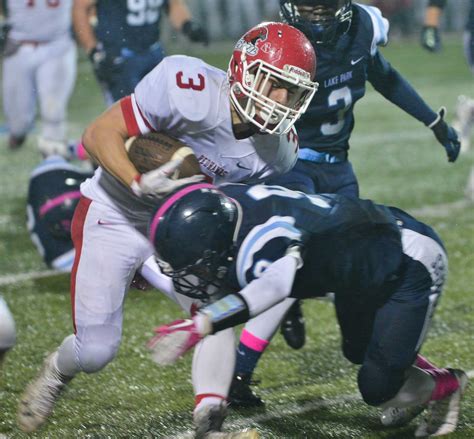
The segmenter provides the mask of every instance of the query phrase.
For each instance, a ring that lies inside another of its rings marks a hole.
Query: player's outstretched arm
[[[180,31],[189,38],[190,41],[203,43],[206,46],[209,42],[209,38],[207,30],[198,23],[192,19],[191,13],[183,0],[170,0],[169,7],[169,19],[172,25],[175,29]]]
[[[455,162],[458,157],[460,151],[461,145],[457,134],[455,130],[444,121],[444,117],[446,113],[445,107],[441,107],[438,112],[438,116],[436,120],[429,126],[432,130],[436,138],[441,145],[445,148],[449,163],[450,162]]]
[[[395,69],[390,64],[378,51],[369,66],[368,79],[377,91],[387,99],[424,124],[434,132],[437,139],[447,151],[449,161],[454,162],[457,158],[459,151],[457,146],[459,143],[455,130],[451,127],[443,120],[444,112],[434,112],[404,77]]]
[[[302,262],[298,247],[291,247],[285,256],[279,259],[266,269],[261,277],[252,281],[237,294],[230,294],[200,309],[192,319],[178,320],[155,329],[156,335],[148,343],[153,361],[161,365],[167,365],[175,362],[206,336],[240,324],[261,313],[290,296],[295,275]]]
[[[88,55],[97,45],[97,40],[95,36],[94,31],[90,22],[90,13],[91,9],[94,5],[94,0],[74,0],[72,16],[73,20],[73,26],[76,37],[80,45]]]

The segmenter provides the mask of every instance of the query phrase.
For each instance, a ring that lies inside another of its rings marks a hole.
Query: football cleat
[[[8,142],[8,146],[10,150],[18,150],[24,143],[26,139],[26,135],[24,136],[18,136],[18,137],[11,135],[9,138]]]
[[[261,407],[265,405],[264,401],[252,390],[251,385],[258,383],[252,380],[250,376],[245,374],[236,374],[233,378],[230,389],[228,398],[230,406],[234,408],[246,408]]]
[[[164,325],[155,329],[157,335],[150,339],[147,345],[151,352],[152,361],[160,365],[168,365],[174,363],[188,351],[194,347],[203,337],[198,333],[194,322],[190,319],[180,320],[175,321],[168,325]]]
[[[36,379],[29,384],[21,399],[18,412],[18,423],[22,431],[29,433],[33,432],[43,425],[52,412],[55,404],[65,386],[72,378],[67,378],[60,374],[55,365],[54,360],[57,353],[55,352],[46,357],[41,370]]]
[[[227,413],[227,405],[224,401],[217,405],[205,405],[196,409],[193,415],[193,420],[195,427],[195,439],[202,439],[207,438],[209,433],[214,432],[221,432],[221,428]]]
[[[305,328],[305,323],[301,308],[301,304],[298,299],[289,309],[282,322],[280,327],[280,331],[289,347],[296,349],[300,349],[304,346],[306,337]]]
[[[383,425],[387,427],[398,427],[403,426],[407,424],[422,412],[428,405],[420,405],[416,406],[403,408],[389,407],[384,410],[383,411],[380,416],[380,420]]]
[[[445,435],[454,432],[457,425],[460,409],[461,398],[468,384],[468,377],[464,371],[456,369],[448,369],[457,378],[459,385],[457,390],[443,399],[436,401],[431,401],[428,406],[426,414],[424,418],[418,427],[415,433],[415,437],[432,437]]]

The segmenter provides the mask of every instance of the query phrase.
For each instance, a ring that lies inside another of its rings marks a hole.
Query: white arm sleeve
[[[294,280],[300,261],[292,255],[288,254],[271,264],[259,278],[254,280],[241,290],[239,293],[245,300],[249,308],[250,317],[253,317],[261,313],[290,296]]]
[[[155,288],[161,291],[165,294],[176,303],[179,303],[176,296],[171,278],[162,273],[153,255],[147,259],[139,269],[140,274]]]

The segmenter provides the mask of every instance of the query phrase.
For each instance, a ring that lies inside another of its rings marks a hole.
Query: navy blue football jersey
[[[293,244],[302,245],[304,265],[297,273],[292,292],[293,297],[312,297],[331,292],[369,295],[376,294],[395,278],[402,264],[403,256],[400,230],[396,220],[388,208],[369,201],[333,194],[308,195],[301,192],[291,191],[279,186],[265,186],[225,185],[220,188],[228,196],[238,201],[242,208],[243,215],[237,241],[237,254],[231,274],[230,284],[237,288],[242,288],[261,275],[270,264],[284,256],[288,248]]]
[[[51,156],[34,169],[30,178],[28,191],[27,210],[27,225],[32,240],[48,267],[64,271],[70,271],[74,258],[74,251],[70,233],[71,222],[74,211],[80,197],[79,185],[87,178],[91,177],[92,173],[84,171],[72,165],[59,156]]]
[[[119,54],[122,48],[126,48],[132,51],[141,52],[146,50],[159,40],[160,34],[159,24],[162,13],[168,6],[168,0],[97,0],[96,5],[98,24],[96,30],[96,36],[98,40],[102,42],[106,50],[111,53]]]
[[[296,127],[299,135],[300,147],[300,158],[305,159],[305,148],[332,153],[349,150],[349,139],[354,127],[354,104],[365,95],[366,83],[373,58],[377,53],[379,45],[385,45],[388,40],[388,21],[383,17],[378,9],[373,7],[354,4],[353,9],[353,19],[349,32],[339,39],[336,47],[327,47],[323,45],[315,45],[317,60],[316,80],[319,84],[319,88],[307,110],[297,122]]]

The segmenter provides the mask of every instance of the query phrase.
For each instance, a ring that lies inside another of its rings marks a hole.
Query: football
[[[174,138],[163,132],[154,132],[130,138],[125,144],[129,158],[140,173],[145,173],[161,166],[169,161],[182,158],[184,160],[173,177],[174,178],[183,178],[198,174],[201,172],[199,163],[191,148],[186,145],[178,139]]]

